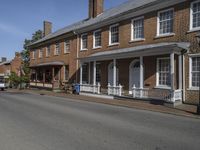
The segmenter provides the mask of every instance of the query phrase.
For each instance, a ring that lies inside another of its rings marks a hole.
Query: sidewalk
[[[25,90],[9,89],[8,92],[14,92],[29,93],[36,94],[53,96],[60,97],[64,97],[69,98],[75,100],[80,100],[92,102],[101,103],[111,105],[126,107],[139,109],[146,110],[163,113],[171,114],[181,116],[191,117],[200,119],[200,116],[196,115],[196,106],[192,105],[183,104],[178,106],[175,108],[173,108],[157,104],[152,104],[148,102],[144,101],[136,100],[123,100],[109,99],[97,98],[79,95],[68,94],[64,93],[56,93],[51,91],[41,90],[31,90],[29,89]]]

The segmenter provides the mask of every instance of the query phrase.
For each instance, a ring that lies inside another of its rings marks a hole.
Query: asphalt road
[[[38,95],[0,92],[0,150],[167,150],[200,150],[200,119],[195,119],[164,114],[147,111],[126,108],[93,103],[82,101]]]

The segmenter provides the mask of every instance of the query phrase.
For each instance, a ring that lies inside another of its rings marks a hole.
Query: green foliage
[[[28,47],[31,43],[33,43],[42,38],[42,34],[43,35],[41,30],[36,31],[33,35],[32,33],[32,39],[28,40],[30,39],[25,39],[24,42],[24,46],[23,44],[24,50],[22,50],[21,54],[23,62],[22,64],[22,68],[25,74],[24,80],[29,80],[28,77],[29,79],[30,70],[29,66],[30,58],[30,51]]]
[[[18,76],[17,75],[15,72],[11,72],[11,76],[10,74],[9,78],[11,85],[17,86],[18,84],[19,86],[20,81],[20,77]]]

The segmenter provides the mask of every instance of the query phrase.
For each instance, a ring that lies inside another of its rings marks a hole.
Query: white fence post
[[[110,87],[111,87],[110,83],[108,83],[108,95],[112,94],[110,92]]]
[[[101,87],[100,83],[98,83],[97,88],[97,94],[100,94],[100,85]]]
[[[134,83],[132,90],[133,94],[133,98],[137,97],[136,96],[135,89],[136,88]]]
[[[119,96],[122,96],[122,86],[123,85],[119,84]]]

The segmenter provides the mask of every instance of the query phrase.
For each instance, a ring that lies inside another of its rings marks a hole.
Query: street
[[[69,99],[47,96],[43,95],[2,92],[0,92],[0,150],[200,150],[200,120],[191,118],[171,115],[148,111],[133,109],[101,104]]]

